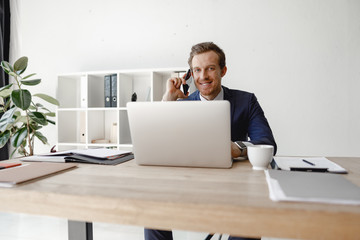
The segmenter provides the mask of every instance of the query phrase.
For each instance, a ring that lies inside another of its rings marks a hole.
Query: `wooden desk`
[[[208,232],[214,232],[245,236],[257,237],[261,236],[309,239],[360,239],[360,206],[353,206],[307,203],[274,202],[270,200],[265,176],[263,171],[253,171],[248,161],[238,162],[230,169],[213,169],[137,166],[134,161],[114,166],[107,166],[80,164],[77,169],[29,183],[10,189],[0,187],[0,211],[28,213],[32,214],[53,216],[87,222],[102,222],[144,226],[152,228],[175,229]],[[328,158],[338,163],[350,172],[345,177],[360,186],[360,158]]]

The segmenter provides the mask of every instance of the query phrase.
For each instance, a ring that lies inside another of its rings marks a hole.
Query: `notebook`
[[[230,168],[232,165],[231,150],[231,136],[230,103],[226,101],[172,101],[170,102],[129,102],[127,105],[130,130],[133,146],[133,151],[136,163],[140,165],[157,165],[172,166],[195,167]]]
[[[310,172],[284,171],[276,170],[267,170],[265,173],[268,185],[270,198],[274,201],[293,201],[316,202],[338,204],[353,204],[360,205],[360,187],[356,185],[340,175],[328,173]]]
[[[14,167],[7,169],[0,170],[0,187],[12,187],[19,184],[46,176],[56,173],[61,172],[68,169],[75,168],[78,164],[70,163],[28,163],[24,164],[21,164],[21,166]]]

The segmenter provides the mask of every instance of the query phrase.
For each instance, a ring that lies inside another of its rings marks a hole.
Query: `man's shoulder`
[[[255,96],[254,93],[249,92],[241,90],[235,89],[231,89],[224,86],[222,86],[224,90],[224,98],[226,99],[230,99],[237,98],[235,99],[241,98],[245,98],[249,99],[254,97]]]

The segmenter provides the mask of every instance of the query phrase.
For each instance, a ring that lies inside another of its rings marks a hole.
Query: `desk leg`
[[[84,222],[68,220],[68,239],[71,240],[93,240],[93,230],[92,223],[90,222]]]

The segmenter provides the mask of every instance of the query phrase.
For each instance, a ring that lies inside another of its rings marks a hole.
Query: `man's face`
[[[212,100],[220,93],[221,89],[221,79],[225,74],[227,69],[226,66],[222,69],[220,68],[219,63],[219,58],[217,54],[213,51],[207,51],[209,52],[202,53],[194,56],[192,60],[192,65],[194,82],[197,88],[200,92],[202,96],[208,100]]]

